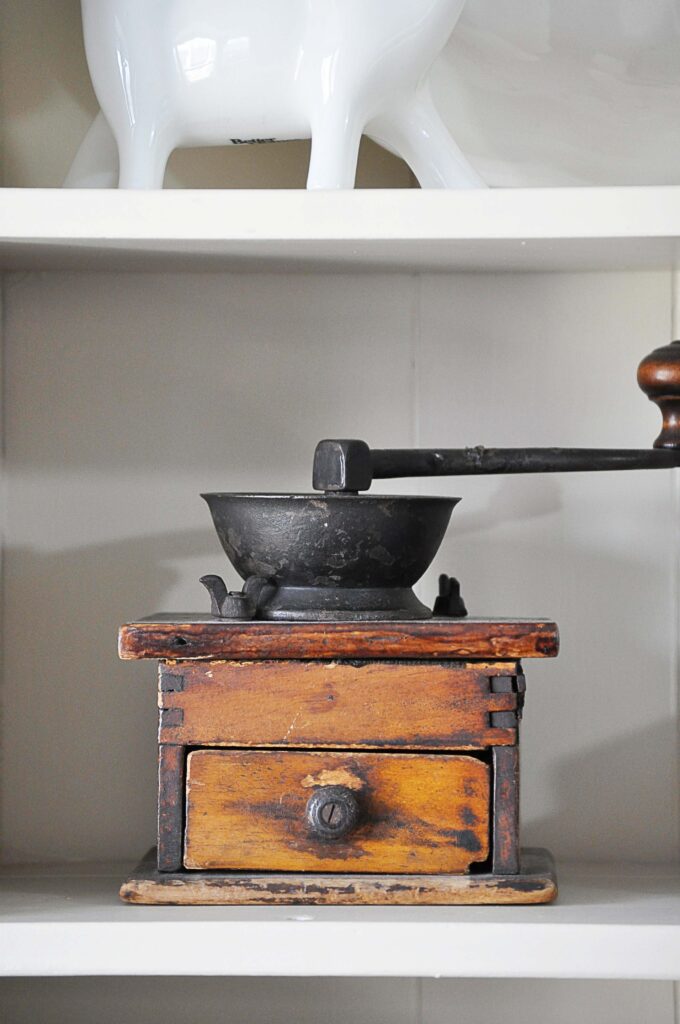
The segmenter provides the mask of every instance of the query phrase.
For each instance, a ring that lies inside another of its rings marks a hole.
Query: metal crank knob
[[[308,800],[306,808],[306,820],[311,833],[318,839],[333,840],[345,837],[357,826],[360,816],[360,807],[355,795],[349,788],[342,786],[325,786],[315,790]]]

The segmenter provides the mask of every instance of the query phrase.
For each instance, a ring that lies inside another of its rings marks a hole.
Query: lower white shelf
[[[0,974],[7,976],[140,975],[490,977],[638,979],[680,979],[680,866],[572,865],[558,863],[560,895],[555,905],[528,907],[390,908],[212,908],[138,907],[121,904],[116,894],[129,865],[3,868],[0,874]]]

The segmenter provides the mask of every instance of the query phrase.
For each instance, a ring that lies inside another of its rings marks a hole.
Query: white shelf
[[[0,269],[251,269],[498,270],[507,271],[643,269],[675,266],[680,235],[680,187],[670,187],[517,189],[459,191],[361,190],[343,192],[170,190],[155,192],[104,190],[0,189]]]
[[[551,906],[493,908],[181,908],[135,907],[119,903],[116,892],[128,866],[4,869],[0,875],[0,975],[114,975],[354,976],[680,979],[680,867],[670,866],[558,865],[561,897]]]

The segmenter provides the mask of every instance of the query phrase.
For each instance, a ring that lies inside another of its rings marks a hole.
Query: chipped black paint
[[[479,853],[482,849],[478,836],[470,829],[440,829],[437,834],[444,838],[452,840],[455,845],[469,853]]]
[[[464,805],[459,810],[459,816],[464,824],[471,827],[478,824],[479,819],[471,807]]]
[[[493,889],[506,889],[510,887],[515,891],[522,892],[528,894],[541,891],[545,888],[544,882],[519,875],[507,875],[494,878],[488,883]]]

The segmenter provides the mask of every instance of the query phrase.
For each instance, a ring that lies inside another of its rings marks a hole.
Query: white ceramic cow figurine
[[[353,188],[362,132],[405,159],[423,187],[478,187],[484,184],[456,145],[429,97],[428,72],[459,19],[465,0],[81,0],[87,60],[101,111],[80,148],[66,183],[70,186],[114,185],[117,162],[120,188],[161,188],[168,156],[175,148],[312,138],[308,189]]]

